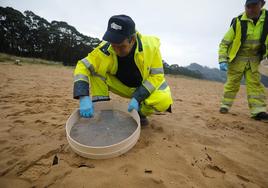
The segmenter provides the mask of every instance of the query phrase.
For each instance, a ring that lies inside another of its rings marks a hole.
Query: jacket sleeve
[[[100,49],[97,48],[88,54],[88,56],[78,61],[76,67],[74,71],[74,78],[73,97],[75,99],[79,99],[80,96],[89,96],[90,94],[89,90],[90,88],[90,76],[92,75],[96,75],[96,73],[98,66],[96,58],[98,52],[96,51]]]
[[[264,59],[268,58],[268,34],[265,42],[265,44],[266,50],[264,56],[263,54],[263,59]]]
[[[155,50],[154,56],[153,54],[152,58],[152,62],[150,66],[149,68],[148,66],[149,71],[149,75],[147,79],[143,81],[142,85],[136,89],[136,90],[133,95],[133,96],[136,100],[140,102],[144,100],[148,97],[149,97],[151,93],[157,89],[163,82],[165,80],[164,75],[164,71],[163,66],[162,59],[159,47]]]
[[[86,67],[81,60],[79,60],[74,71],[74,81],[73,94],[73,98],[75,99],[79,99],[80,96],[89,96],[89,71]]]
[[[228,62],[228,53],[229,49],[231,46],[233,42],[235,35],[235,33],[233,27],[231,26],[228,31],[225,35],[221,42],[219,46],[219,57],[218,59],[219,63],[222,62]]]

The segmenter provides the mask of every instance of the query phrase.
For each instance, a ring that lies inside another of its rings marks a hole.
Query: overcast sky
[[[101,38],[106,29],[108,20],[112,15],[119,14],[126,14],[132,17],[136,24],[137,30],[143,34],[154,35],[160,38],[161,42],[161,50],[163,58],[170,64],[178,64],[181,66],[186,66],[193,62],[212,67],[218,67],[217,57],[218,45],[228,28],[232,18],[244,11],[245,0],[193,0],[189,1],[175,0],[111,0],[44,0],[40,1],[34,0],[0,0],[0,6],[10,6],[21,11],[30,10],[51,22],[52,20],[65,21],[74,26],[80,32],[88,36]]]

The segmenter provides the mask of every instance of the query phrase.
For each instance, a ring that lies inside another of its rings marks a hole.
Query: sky
[[[189,1],[175,0],[111,0],[44,0],[40,1],[34,0],[0,0],[0,6],[4,7],[8,6],[21,11],[29,10],[51,22],[52,20],[64,21],[73,26],[80,32],[86,35],[93,37],[101,38],[106,30],[109,18],[113,15],[124,14],[129,15],[135,21],[137,30],[144,35],[150,35],[157,36],[161,41],[161,48],[162,58],[169,64],[177,64],[181,66],[186,66],[194,62],[209,67],[218,67],[218,47],[221,40],[228,29],[231,21],[233,17],[237,16],[244,11],[245,0],[193,0]]]

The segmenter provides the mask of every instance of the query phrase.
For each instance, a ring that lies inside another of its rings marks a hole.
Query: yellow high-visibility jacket
[[[237,16],[235,24],[236,30],[237,31],[235,31],[233,26],[229,28],[228,32],[225,35],[223,39],[220,44],[219,51],[219,62],[231,62],[234,60],[238,53],[241,46],[241,39],[242,35],[241,28],[241,21],[247,21],[247,41],[252,43],[254,46],[254,42],[257,46],[259,41],[259,46],[260,44],[260,39],[262,34],[265,18],[266,11],[264,8],[260,17],[257,24],[255,26],[252,20],[246,17],[248,16],[244,12],[240,20]],[[265,52],[261,58],[267,58],[268,54],[268,37],[266,37],[265,43],[266,47],[266,51]]]
[[[115,75],[117,71],[117,65],[118,65],[116,53],[115,52],[110,44],[106,42],[102,42],[101,44],[90,53],[89,53],[87,57],[79,61],[76,66],[74,73],[74,98],[79,98],[79,96],[84,96],[89,95],[89,87],[91,91],[92,97],[97,96],[99,100],[105,99],[109,96],[108,91],[109,88],[105,82],[108,74]],[[137,66],[142,76],[143,80],[142,85],[151,93],[158,88],[165,82],[163,66],[162,59],[160,52],[160,42],[158,38],[151,36],[144,36],[137,32],[137,46],[135,52],[134,59]],[[99,79],[98,87],[90,87],[90,80],[94,78],[92,76]]]

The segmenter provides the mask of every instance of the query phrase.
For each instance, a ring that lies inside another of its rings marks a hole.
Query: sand
[[[152,188],[169,187],[174,188],[181,187],[185,188],[222,187],[256,187],[268,188],[268,124],[252,120],[249,115],[246,99],[245,87],[243,85],[231,113],[224,115],[218,113],[220,100],[224,84],[185,78],[166,77],[171,87],[174,100],[173,113],[161,114],[150,116],[150,126],[142,128],[140,138],[135,147],[125,154],[117,158],[106,160],[91,160],[80,157],[71,150],[67,142],[65,132],[65,122],[73,110],[78,107],[78,101],[72,99],[72,75],[73,69],[59,66],[24,64],[18,66],[8,62],[0,64],[0,188],[19,187],[88,188],[124,188],[147,187]],[[112,99],[126,103],[129,101],[111,94]]]

